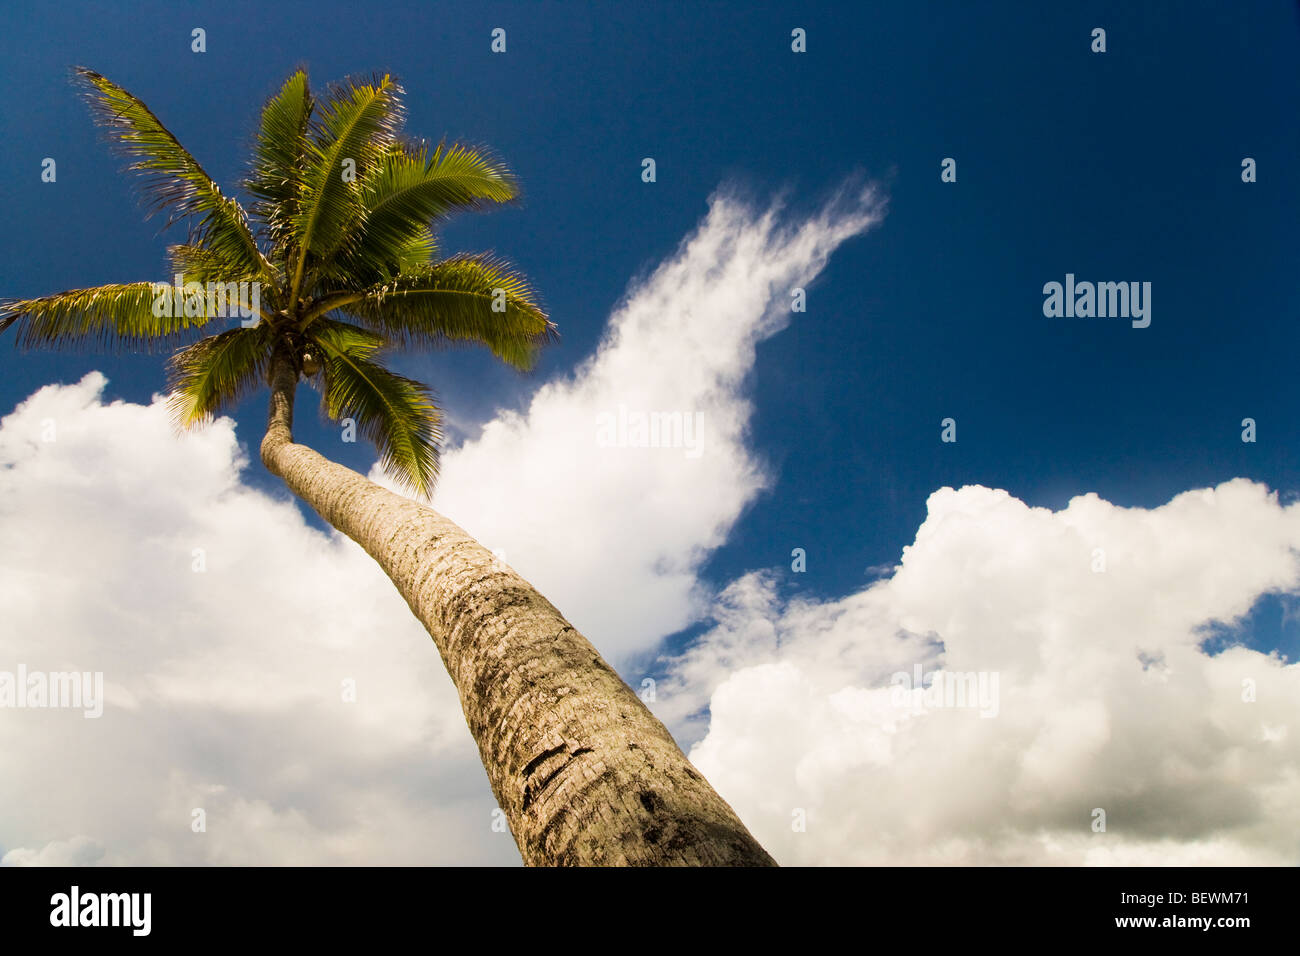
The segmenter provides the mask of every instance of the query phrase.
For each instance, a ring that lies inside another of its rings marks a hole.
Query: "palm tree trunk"
[[[291,439],[292,407],[298,372],[291,356],[279,353],[272,363],[270,416],[261,451],[262,462],[329,524],[361,545],[384,569],[433,639],[454,682],[494,792],[527,865],[776,865],[730,808],[686,758],[664,726],[548,600],[452,522],[431,509],[393,493]]]

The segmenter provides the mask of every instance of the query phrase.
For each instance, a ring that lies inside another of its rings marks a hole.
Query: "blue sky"
[[[490,144],[520,176],[523,202],[454,223],[441,235],[443,251],[496,250],[531,276],[562,336],[527,376],[470,350],[402,358],[400,369],[435,386],[460,439],[474,439],[501,409],[524,409],[541,384],[569,375],[595,350],[617,305],[699,225],[720,185],[762,206],[784,193],[794,218],[814,212],[853,174],[876,181],[889,206],[884,221],[837,247],[788,328],[761,342],[744,391],[755,404],[746,445],[772,476],[700,569],[701,582],[716,591],[766,569],[778,594],[813,601],[834,657],[836,621],[886,598],[862,590],[916,541],[935,490],[978,484],[1052,510],[1089,491],[1124,509],[1156,509],[1180,493],[1246,477],[1295,502],[1300,386],[1294,373],[1300,136],[1300,16],[1294,3],[607,3],[387,4],[362,17],[355,3],[233,3],[108,5],[7,7],[0,15],[4,202],[9,226],[0,236],[0,298],[120,281],[169,279],[163,250],[180,235],[144,218],[134,187],[99,138],[68,76],[72,65],[92,67],[140,96],[226,189],[242,176],[260,105],[299,64],[318,86],[353,73],[390,72],[404,82],[410,135]],[[1300,657],[1296,595],[1268,594],[1283,578],[1240,534],[1220,553],[1189,543],[1188,604],[1243,565],[1261,569],[1241,593],[1264,594],[1243,628],[1211,627],[1207,649],[1217,654],[1234,643]],[[110,379],[105,397],[145,405],[164,386],[163,357],[16,352],[0,338],[0,417],[48,382],[74,383],[96,368]],[[1151,324],[1043,316],[1043,283],[1078,280],[1151,282]],[[942,593],[919,619],[906,578],[889,595],[891,620],[953,621],[952,654],[973,643],[960,626],[981,614],[979,566],[965,576],[918,544],[918,563],[963,592],[972,618],[946,617]],[[693,757],[760,835],[789,829],[761,821],[763,786],[749,803],[721,745]],[[367,445],[341,445],[300,390],[295,437],[364,472],[374,460]],[[449,802],[446,835],[480,812],[482,781],[417,776],[404,795],[434,790]],[[1162,569],[1138,590],[1130,627],[1155,632],[1174,612],[1157,606]],[[255,448],[266,416],[264,393],[235,410],[237,438]],[[727,646],[706,619],[672,638],[669,648]],[[1061,627],[1091,639],[1089,606],[1060,603]],[[7,846],[40,846],[63,833],[0,828]],[[254,457],[242,480],[281,499],[287,495]],[[1178,789],[1153,780],[1157,817],[1176,817]],[[1183,719],[1167,719],[1150,752],[1176,751]],[[766,616],[792,635],[807,623],[775,602]],[[1239,499],[1242,528],[1263,511],[1280,527],[1286,513]],[[1052,535],[1018,517],[1026,541],[1051,556]],[[1108,716],[1118,727],[1126,711],[1129,687],[1117,679]],[[1034,744],[1029,763],[1051,799],[1052,768]],[[243,764],[250,801],[273,773],[255,773],[259,755]],[[1207,841],[1233,812],[1230,789],[1206,824]],[[151,418],[131,406],[113,426],[147,431]],[[403,859],[404,836],[366,856],[342,859]],[[1071,720],[1090,727],[1092,701],[1081,697]],[[40,182],[42,158],[57,159],[57,183]],[[507,29],[507,53],[490,52],[490,31]],[[807,573],[790,572],[790,551],[807,550]],[[955,418],[958,442],[940,442],[940,421]],[[807,30],[807,53],[790,51],[792,28]],[[192,28],[206,30],[207,53],[190,52]],[[761,588],[745,586],[746,607],[766,608]],[[1258,182],[1242,183],[1242,158],[1257,161]],[[870,687],[885,650],[854,679]],[[1106,29],[1107,52],[1090,52],[1093,28]],[[940,182],[943,158],[956,159],[957,182]],[[656,159],[657,182],[641,182],[642,158]],[[198,457],[223,441],[220,430],[194,445]],[[624,676],[656,672],[651,651]],[[1240,440],[1245,417],[1257,421],[1257,442]],[[1123,518],[1140,541],[1146,511]],[[371,776],[337,799],[378,790]],[[211,509],[224,515],[231,496],[212,491]],[[1045,753],[1074,745],[1044,732]],[[336,553],[324,577],[355,566]],[[948,498],[937,511],[957,514],[968,499]],[[847,783],[835,791],[851,809],[859,798]],[[1182,741],[1189,763],[1204,762],[1195,742]],[[491,456],[456,459],[471,474]],[[463,859],[501,859],[475,844]],[[216,597],[177,592],[196,607]],[[1083,756],[1064,775],[1091,773]],[[1015,579],[1000,601],[1016,609]],[[978,763],[997,748],[970,746]]]
[[[944,484],[985,483],[1050,508],[1088,490],[1121,505],[1155,506],[1181,490],[1244,475],[1292,492],[1300,388],[1291,366],[1300,193],[1294,186],[1300,82],[1294,62],[1300,21],[1292,4],[1254,2],[1230,8],[1207,4],[1055,4],[1026,14],[1014,4],[588,4],[386,5],[382,16],[354,18],[355,5],[139,4],[127,18],[107,6],[10,8],[4,15],[9,50],[0,69],[9,96],[2,163],[11,226],[0,239],[6,296],[164,275],[167,235],[143,220],[131,186],[100,142],[66,76],[71,64],[89,65],[140,95],[228,189],[240,176],[259,104],[297,63],[319,84],[354,72],[391,71],[407,86],[410,133],[492,144],[523,179],[524,204],[451,226],[444,249],[496,249],[533,276],[564,338],[526,378],[468,351],[414,360],[405,366],[435,386],[454,419],[473,427],[591,352],[607,315],[634,276],[667,254],[700,217],[708,194],[728,180],[761,197],[788,187],[795,203],[814,201],[856,169],[885,183],[891,207],[885,228],[840,249],[812,292],[808,313],[763,347],[754,379],[756,449],[779,469],[779,483],[741,522],[708,568],[720,581],[749,568],[786,565],[792,546],[810,549],[810,572],[796,584],[831,595],[860,584],[865,568],[894,562],[924,513],[925,495]],[[0,406],[10,408],[40,384],[103,368],[113,395],[143,402],[164,381],[157,358],[26,354],[4,358]],[[1121,321],[1043,318],[1041,286],[1069,272],[1083,279],[1152,281],[1153,324],[1140,331]],[[261,397],[240,406],[241,432],[253,435],[264,413]],[[938,442],[940,419],[958,420],[958,443]],[[58,160],[57,184],[38,181],[43,156]],[[315,421],[300,397],[300,437],[311,442]],[[192,26],[207,30],[207,54],[188,51]],[[957,159],[958,183],[940,183],[939,161]],[[489,32],[507,28],[507,54],[490,53]],[[1240,442],[1241,418],[1257,419],[1258,443]],[[807,29],[808,53],[790,52],[792,27]],[[1258,183],[1240,182],[1242,157],[1257,159]],[[1107,53],[1089,51],[1092,27],[1107,29]],[[656,158],[658,182],[640,182],[642,157]],[[349,464],[369,464],[359,445]]]

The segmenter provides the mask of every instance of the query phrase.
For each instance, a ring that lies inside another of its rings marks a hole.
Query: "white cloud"
[[[1119,508],[1086,494],[1058,513],[1027,506],[1004,492],[974,486],[932,494],[927,518],[892,577],[835,602],[782,602],[771,579],[755,573],[738,581],[722,596],[718,625],[675,663],[655,709],[684,735],[699,738],[690,756],[776,857],[786,863],[1296,864],[1300,854],[1300,666],[1238,646],[1212,657],[1199,648],[1210,622],[1234,623],[1265,593],[1300,587],[1300,505],[1283,506],[1263,487],[1240,478],[1211,489],[1187,492],[1155,510]],[[998,675],[997,716],[982,719],[977,708],[941,707],[916,715],[891,690],[893,673],[932,670]],[[1106,833],[1092,832],[1094,808],[1106,811]],[[791,828],[796,808],[807,817],[806,833]],[[1254,702],[1243,701],[1243,681],[1253,682]],[[1095,572],[1097,548],[1105,550],[1105,572]],[[698,711],[710,706],[706,734]]]
[[[707,607],[695,574],[708,552],[720,545],[744,508],[765,485],[764,468],[745,444],[752,406],[741,385],[753,367],[756,344],[789,324],[792,288],[810,285],[840,243],[880,222],[884,206],[871,189],[851,184],[812,217],[793,222],[778,204],[762,212],[726,192],[714,196],[702,225],[615,310],[599,350],[569,377],[540,387],[523,413],[501,413],[477,438],[446,454],[434,504],[541,589],[599,649],[617,661],[653,648],[661,638],[697,620]],[[697,458],[685,448],[600,446],[596,423],[603,412],[617,417],[620,405],[631,413],[671,412],[702,416],[703,442]]]
[[[66,841],[53,841],[38,849],[17,848],[0,856],[0,866],[88,866],[96,864],[104,855],[104,848],[90,838],[83,835],[78,835]]]
[[[76,385],[45,387],[0,422],[0,671],[103,671],[107,701],[102,718],[86,719],[80,710],[0,709],[0,842],[12,849],[5,863],[88,861],[84,840],[93,841],[105,864],[505,862],[519,859],[507,835],[490,832],[493,801],[456,697],[431,642],[382,572],[351,541],[330,539],[307,526],[294,506],[243,486],[238,472],[247,460],[228,419],[181,439],[172,434],[164,404],[102,403],[103,376],[93,372]],[[195,808],[206,811],[206,833],[191,831]],[[357,703],[344,703],[342,681],[356,681]],[[206,571],[192,570],[200,548]]]

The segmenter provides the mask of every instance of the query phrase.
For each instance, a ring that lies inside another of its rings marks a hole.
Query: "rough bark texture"
[[[686,758],[662,723],[548,600],[452,522],[431,509],[390,492],[292,440],[292,404],[298,374],[290,357],[281,356],[273,363],[271,413],[261,452],[263,462],[327,522],[362,546],[385,570],[433,639],[454,682],[493,789],[527,865],[776,865],[730,808]]]

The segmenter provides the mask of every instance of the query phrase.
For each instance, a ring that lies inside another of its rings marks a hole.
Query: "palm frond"
[[[169,408],[177,427],[186,428],[207,421],[223,409],[232,405],[263,382],[271,353],[271,337],[268,324],[262,323],[255,327],[233,329],[203,339],[175,353],[168,364]]]
[[[266,225],[267,237],[282,256],[287,250],[305,187],[304,180],[308,148],[307,135],[314,104],[305,70],[298,70],[288,78],[278,93],[267,102],[262,111],[258,135],[254,149],[251,171],[244,185],[254,197],[251,212]]]
[[[555,338],[555,327],[542,310],[527,279],[502,260],[484,256],[454,256],[411,275],[404,275],[364,295],[360,300],[339,306],[367,327],[379,332],[395,344],[410,348],[443,347],[459,342],[483,344],[502,360],[518,368],[531,368],[539,347]]]
[[[210,321],[205,296],[202,314],[184,315],[185,308],[171,310],[169,296],[161,315],[154,314],[162,284],[136,282],[65,291],[38,298],[9,300],[0,305],[0,333],[12,325],[18,326],[18,346],[25,347],[87,345],[115,347],[119,351],[154,350],[162,346],[173,347],[184,339],[187,333]]]
[[[314,322],[306,335],[307,341],[319,343],[323,352],[327,346],[351,356],[369,358],[386,345],[385,339],[378,333],[349,323],[322,317]]]
[[[167,225],[184,218],[192,219],[191,241],[213,248],[230,260],[241,262],[240,274],[259,274],[270,271],[250,230],[242,208],[234,199],[225,196],[212,179],[141,100],[99,74],[80,67],[74,71],[86,88],[95,120],[107,133],[115,149],[130,160],[129,169],[143,174],[149,215],[169,210]]]
[[[400,275],[416,274],[433,263],[438,250],[437,241],[431,228],[424,226],[417,230],[404,242],[393,249],[393,260],[391,264],[395,268],[378,278],[377,283]]]
[[[290,298],[298,297],[309,253],[319,262],[337,247],[349,226],[360,214],[360,182],[391,146],[403,121],[400,87],[387,75],[371,83],[351,82],[333,90],[329,98],[314,115],[307,141],[307,162],[302,200],[294,225],[297,252]],[[356,181],[344,179],[344,159],[355,163]]]
[[[399,274],[397,268],[405,264],[410,271],[412,242],[428,233],[430,224],[458,211],[469,211],[512,200],[517,196],[517,185],[510,171],[485,150],[458,144],[440,144],[431,155],[427,148],[395,144],[361,182],[361,216],[340,243],[339,270],[353,280],[373,281]],[[414,264],[427,264],[432,255],[432,247],[427,258]]]
[[[438,467],[438,445],[441,440],[441,417],[429,388],[424,384],[397,374],[366,357],[369,344],[353,350],[340,343],[338,336],[326,334],[314,338],[323,348],[322,412],[332,421],[347,417],[354,418],[362,435],[376,447],[384,472],[403,488],[427,495],[435,483]]]
[[[182,274],[185,281],[194,281],[205,285],[209,282],[224,282],[255,281],[263,277],[258,273],[240,272],[246,263],[229,258],[220,250],[197,244],[176,244],[168,247],[168,257],[174,274]],[[263,295],[273,294],[273,288],[260,287]]]

